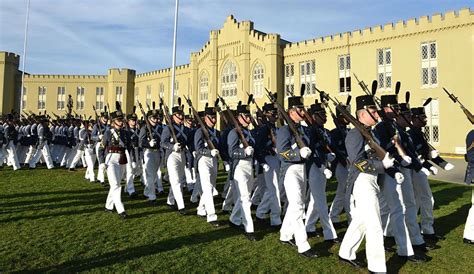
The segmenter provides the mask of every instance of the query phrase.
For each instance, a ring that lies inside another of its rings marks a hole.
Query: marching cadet
[[[379,174],[383,174],[385,170],[393,166],[395,160],[389,158],[388,153],[382,161],[377,159],[374,150],[370,148],[358,128],[353,128],[348,133],[345,141],[348,154],[349,166],[348,184],[354,200],[351,205],[351,212],[352,220],[346,232],[340,247],[339,254],[340,260],[358,268],[362,267],[362,264],[356,260],[356,252],[364,237],[366,241],[366,253],[369,271],[376,272],[387,272],[386,268],[385,257],[384,242],[379,203],[380,188],[377,182],[377,178]],[[372,95],[364,95],[356,97],[357,118],[368,130],[377,123],[378,115]]]
[[[219,116],[223,118],[224,124],[223,129],[221,132],[220,142],[221,146],[221,156],[223,163],[225,172],[227,173],[226,184],[225,182],[224,188],[221,195],[224,200],[222,204],[222,212],[228,214],[226,213],[231,213],[234,200],[233,199],[233,192],[232,188],[233,182],[230,171],[230,158],[228,153],[228,149],[227,140],[228,135],[233,128],[231,122],[229,121],[230,117],[226,117],[226,112],[221,112]],[[228,113],[235,113],[231,109]]]
[[[92,135],[93,127],[96,121],[90,118],[84,124],[84,128],[80,131],[79,135],[84,137],[82,143],[84,147],[84,156],[87,166],[85,175],[85,179],[90,181],[91,183],[95,183],[95,177],[94,168],[96,160],[96,156],[94,147],[95,143],[92,139]]]
[[[233,178],[234,204],[230,218],[230,226],[239,227],[243,224],[245,231],[245,235],[249,241],[256,241],[257,239],[254,233],[254,227],[251,212],[251,207],[250,192],[252,188],[253,180],[253,158],[255,141],[248,127],[251,123],[250,112],[248,105],[242,105],[240,101],[237,107],[237,117],[236,119],[239,124],[239,128],[235,128],[230,131],[227,138],[228,151],[230,160],[230,172]],[[237,131],[241,131],[241,136]]]
[[[145,197],[147,197],[150,204],[152,205],[156,205],[156,192],[155,188],[162,155],[160,148],[160,142],[163,131],[163,126],[158,122],[159,110],[155,108],[155,101],[152,104],[152,109],[148,111],[146,117],[143,118],[148,120],[145,122],[148,123],[150,127],[151,133],[149,132],[146,123],[140,130],[139,136],[140,146],[143,150],[143,163],[144,186],[145,184],[144,193]]]
[[[420,228],[424,238],[439,239],[445,238],[436,234],[434,228],[433,205],[433,197],[427,174],[421,171],[412,170],[412,177],[417,207],[417,213],[420,209],[421,219]],[[427,121],[424,107],[419,107],[415,108],[411,108],[412,120],[413,127],[407,132],[413,141],[418,155],[422,162],[423,166],[429,170],[435,176],[438,172],[437,168],[432,165],[428,160],[434,158],[437,152],[430,150],[428,144],[424,138],[423,132],[420,130],[426,126]]]
[[[187,187],[188,192],[192,193],[196,182],[196,178],[194,162],[195,162],[194,156],[195,152],[194,145],[194,134],[197,129],[193,117],[189,114],[185,116],[183,125],[188,128],[190,140],[188,142],[189,146],[185,154],[186,158],[185,175],[185,181],[182,188]]]
[[[465,183],[469,185],[473,182],[474,178],[474,128],[468,134],[466,138],[466,152],[465,159],[468,163],[465,176]],[[463,243],[473,245],[474,243],[474,188],[472,194],[472,205],[469,211],[464,230],[463,237]]]
[[[341,227],[340,218],[343,208],[349,223],[351,219],[350,214],[350,192],[348,195],[346,191],[348,171],[347,150],[345,144],[345,139],[349,130],[348,127],[349,123],[340,112],[339,109],[336,109],[336,116],[334,122],[337,127],[330,131],[331,145],[331,149],[336,152],[336,160],[331,164],[335,165],[335,175],[337,182],[337,187],[335,196],[331,205],[329,215],[335,228]],[[350,98],[344,106],[350,113],[350,104],[349,106]]]
[[[167,200],[168,206],[172,207],[177,206],[178,212],[182,215],[186,214],[181,185],[185,180],[186,152],[190,140],[189,129],[183,125],[184,121],[184,116],[183,107],[181,104],[181,99],[178,97],[178,105],[173,107],[172,108],[171,124],[164,128],[161,138],[161,145],[166,151],[165,160],[171,187]],[[170,115],[166,113],[163,115]]]
[[[18,132],[15,128],[14,122],[14,118],[12,114],[7,114],[6,119],[6,123],[4,127],[5,136],[6,142],[6,151],[8,155],[8,160],[11,164],[13,166],[13,170],[16,170],[20,169],[20,166],[17,154],[16,148],[16,144],[18,136]]]
[[[36,168],[36,165],[42,156],[46,164],[48,169],[54,168],[54,166],[50,152],[49,144],[52,139],[52,134],[49,129],[48,125],[49,121],[47,116],[38,116],[37,118],[39,122],[37,129],[38,138],[36,148],[36,152],[30,161],[29,168],[32,169]]]
[[[282,187],[282,183],[278,175],[280,168],[280,162],[276,154],[276,128],[275,124],[278,117],[277,111],[273,104],[269,103],[262,106],[262,111],[265,118],[262,122],[263,124],[259,129],[256,137],[257,157],[258,161],[262,164],[266,189],[256,211],[256,215],[257,219],[265,219],[266,212],[270,212],[270,226],[277,227],[281,226],[281,203],[280,192]]]
[[[219,226],[215,209],[213,197],[213,193],[216,186],[217,173],[218,169],[219,142],[220,132],[215,127],[217,120],[216,105],[213,107],[206,107],[204,111],[205,112],[203,121],[205,128],[200,127],[196,131],[194,137],[194,146],[196,153],[196,164],[197,174],[199,177],[199,182],[202,193],[197,210],[197,215],[207,218],[207,222],[216,227]],[[209,147],[208,142],[212,142],[213,148]],[[200,117],[196,117],[197,119],[201,119]],[[207,130],[207,134],[203,132]],[[209,136],[209,139],[205,136]]]
[[[306,177],[306,163],[311,155],[311,150],[308,146],[310,141],[306,131],[300,123],[304,120],[305,108],[304,110],[303,101],[301,96],[288,97],[288,114],[290,121],[287,121],[295,124],[295,127],[304,143],[298,146],[295,134],[293,134],[288,125],[284,125],[277,130],[276,151],[281,163],[280,173],[285,189],[288,202],[288,206],[282,224],[280,232],[280,241],[284,244],[293,246],[297,245],[298,253],[307,258],[313,258],[318,256],[316,252],[311,248],[308,242],[304,221],[305,209]]]
[[[326,112],[324,106],[316,100],[315,104],[311,105],[309,112],[314,121],[314,125],[307,129],[310,137],[310,142],[309,147],[313,152],[307,163],[307,170],[309,174],[308,178],[308,182],[310,190],[310,199],[307,207],[305,224],[308,235],[316,235],[316,223],[319,217],[321,224],[325,241],[331,241],[334,243],[340,243],[328,212],[326,192],[326,181],[332,176],[332,172],[328,168],[328,163],[335,159],[335,154],[328,150],[330,142],[328,131],[323,127],[327,120]]]
[[[30,161],[34,155],[36,151],[37,137],[37,125],[36,121],[35,116],[32,116],[31,122],[26,126],[25,130],[26,136],[26,140],[25,142],[28,147],[28,149],[25,160],[24,161],[24,166],[29,165]]]
[[[121,218],[124,219],[127,217],[121,198],[121,182],[127,160],[125,150],[131,150],[130,138],[128,132],[123,127],[123,114],[121,110],[120,103],[116,101],[116,111],[110,113],[111,123],[111,127],[107,129],[104,133],[99,150],[107,150],[107,155],[105,159],[105,163],[107,172],[107,176],[110,187],[105,206],[105,212],[113,212],[114,206]]]
[[[109,115],[107,111],[107,106],[104,106],[104,112],[101,112],[99,120],[94,126],[92,133],[92,140],[96,142],[95,149],[96,154],[98,163],[98,169],[96,177],[100,184],[105,185],[105,172],[106,168],[105,163],[105,153],[107,153],[105,149],[100,149],[104,132],[109,129],[108,120]]]
[[[130,153],[127,149],[126,154],[127,158],[126,173],[126,186],[124,192],[128,193],[130,198],[136,197],[137,193],[135,191],[134,181],[137,171],[141,170],[139,139],[140,129],[137,124],[138,117],[135,112],[137,107],[133,105],[133,109],[131,113],[127,115],[127,119],[126,121],[127,125],[126,130],[128,130],[130,136],[131,148]]]

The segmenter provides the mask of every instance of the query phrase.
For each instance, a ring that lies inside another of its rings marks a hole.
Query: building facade
[[[429,96],[434,100],[426,107],[428,122],[425,133],[432,144],[442,152],[460,154],[465,152],[464,138],[471,126],[460,109],[444,94],[443,87],[455,93],[469,110],[474,111],[473,81],[473,60],[474,55],[473,12],[469,9],[458,10],[419,18],[293,43],[282,39],[279,34],[264,33],[255,29],[251,21],[238,21],[232,16],[228,16],[221,30],[211,30],[209,40],[198,52],[190,53],[190,63],[176,68],[175,98],[186,96],[192,99],[194,106],[201,110],[207,103],[212,104],[219,93],[231,107],[247,100],[247,93],[252,93],[260,105],[267,101],[264,88],[277,92],[281,101],[290,93],[299,94],[301,84],[305,84],[304,96],[305,104],[309,105],[319,98],[316,89],[324,90],[344,102],[348,95],[357,96],[364,93],[354,78],[355,74],[369,86],[374,79],[378,80],[378,95],[393,94],[396,82],[401,81],[400,101],[404,100],[406,90],[411,92],[411,106],[420,106]],[[24,96],[20,99],[21,79],[18,55],[0,51],[0,113],[7,113],[14,109],[18,111],[22,99],[23,111],[36,113],[45,111],[59,115],[65,114],[68,95],[74,99],[74,112],[81,115],[94,116],[92,105],[101,111],[107,103],[113,107],[115,101],[120,101],[125,111],[129,112],[137,101],[150,106],[161,97],[169,104],[171,85],[171,68],[164,69],[138,74],[132,69],[109,69],[107,75],[24,75]]]

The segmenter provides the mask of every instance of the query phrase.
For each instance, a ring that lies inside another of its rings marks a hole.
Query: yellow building
[[[373,79],[377,79],[379,84],[378,95],[393,93],[396,81],[400,81],[402,85],[400,100],[404,100],[405,91],[411,91],[411,106],[420,106],[427,98],[432,97],[433,101],[427,108],[429,123],[426,133],[432,144],[443,153],[465,153],[464,137],[471,126],[458,106],[454,105],[444,93],[442,87],[452,90],[469,110],[474,111],[473,82],[473,52],[473,12],[469,9],[462,9],[456,12],[452,11],[394,23],[292,43],[281,38],[279,34],[268,34],[254,29],[252,21],[238,21],[232,16],[227,17],[222,28],[210,32],[209,41],[198,51],[190,54],[190,63],[176,68],[176,97],[189,96],[198,109],[203,109],[206,102],[212,103],[218,94],[224,97],[230,106],[235,106],[239,100],[247,101],[247,92],[253,93],[260,105],[267,101],[264,88],[278,92],[280,101],[290,92],[300,93],[301,83],[306,84],[305,101],[307,105],[319,98],[315,89],[324,90],[344,102],[349,94],[354,97],[364,93],[355,80],[354,74],[370,86]],[[105,75],[25,75],[23,103],[25,111],[56,113],[64,116],[68,95],[73,96],[75,113],[93,116],[92,105],[100,109],[109,102],[112,107],[115,101],[120,101],[128,113],[138,99],[144,105],[159,101],[160,96],[169,103],[171,84],[171,68],[136,74],[135,70],[113,68]],[[14,109],[19,109],[20,101],[21,73],[18,69],[19,56],[12,53],[0,52],[0,113],[7,113]]]

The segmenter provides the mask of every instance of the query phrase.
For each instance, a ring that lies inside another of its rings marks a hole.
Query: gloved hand
[[[178,152],[181,151],[181,144],[179,143],[175,143],[173,146],[173,150],[174,152]]]
[[[438,174],[438,170],[435,166],[431,166],[429,169],[430,171],[433,175],[437,175]]]
[[[335,153],[331,153],[333,152],[326,154],[326,160],[330,162],[334,161],[336,158],[336,157]]]
[[[249,146],[245,148],[244,151],[246,156],[252,156],[254,152],[254,150],[252,146]]]
[[[398,172],[396,173],[395,174],[395,179],[398,184],[399,184],[403,183],[404,179],[404,177],[402,173]]]
[[[263,164],[263,166],[262,166],[264,171],[267,172],[270,170],[270,166],[267,164]]]
[[[137,165],[136,166],[136,162],[132,162],[131,165],[132,169],[136,169]]]
[[[323,172],[325,175],[326,179],[330,179],[332,177],[332,173],[330,169],[326,168],[325,168]]]
[[[454,167],[454,165],[450,163],[447,163],[444,168],[446,171],[452,170]]]
[[[306,147],[304,147],[300,149],[300,156],[305,159],[306,159],[310,156],[312,152],[310,148]]]
[[[436,150],[432,150],[431,152],[430,150],[430,155],[432,159],[437,158],[439,156],[439,152]]]
[[[229,172],[230,170],[230,165],[226,162],[224,162],[224,167],[226,172]]]
[[[388,151],[385,155],[384,159],[382,161],[384,168],[387,169],[393,167],[395,158],[390,158]]]
[[[430,171],[427,169],[423,167],[421,170],[421,172],[422,172],[427,176],[431,175],[430,174]]]
[[[210,151],[212,157],[217,157],[215,156],[219,155],[219,150],[215,149],[212,149],[211,152]]]
[[[149,142],[150,147],[155,147],[157,143],[158,142],[154,139],[153,139],[150,141]]]
[[[99,141],[102,141],[103,137],[103,134],[99,134],[98,137]]]
[[[403,161],[402,159],[401,165],[404,167],[405,167],[411,164],[412,162],[412,161],[411,157],[410,157],[406,155],[402,157]]]

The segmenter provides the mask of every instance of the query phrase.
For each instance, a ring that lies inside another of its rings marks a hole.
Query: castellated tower
[[[19,98],[19,94],[15,94],[20,91],[20,86],[16,86],[17,83],[16,78],[19,74],[18,72],[20,57],[14,53],[4,52],[0,52],[0,115],[8,113],[15,108],[15,101]]]
[[[108,79],[107,77],[108,85],[107,102],[110,102],[111,111],[115,111],[115,102],[120,101],[124,113],[128,113],[132,111],[133,105],[137,102],[134,102],[134,91],[136,71],[131,69],[125,68],[120,69],[116,68],[108,69]]]

